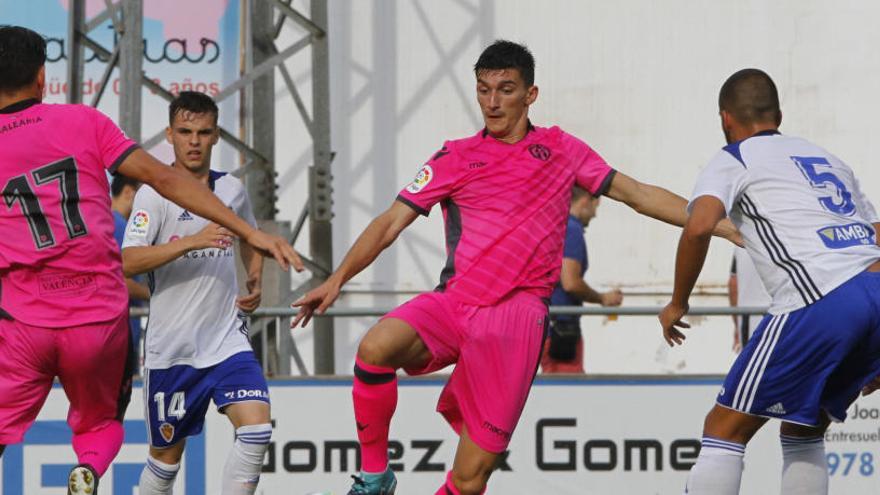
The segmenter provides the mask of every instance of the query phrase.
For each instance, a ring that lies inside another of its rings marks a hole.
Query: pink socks
[[[354,368],[353,399],[358,438],[361,446],[362,471],[369,473],[381,473],[386,471],[388,464],[388,439],[390,422],[397,406],[397,377],[395,369],[367,364],[356,357],[356,363]]]
[[[117,421],[111,421],[99,430],[81,433],[74,433],[72,441],[73,448],[80,464],[89,464],[101,477],[105,473],[122,446],[124,438],[124,432],[122,424]]]

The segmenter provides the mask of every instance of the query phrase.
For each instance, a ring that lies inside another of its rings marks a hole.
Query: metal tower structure
[[[214,100],[218,102],[243,93],[242,115],[245,126],[244,136],[220,127],[220,138],[241,154],[243,163],[234,175],[244,177],[255,214],[262,229],[288,236],[294,244],[309,220],[309,256],[303,259],[312,276],[308,282],[292,290],[289,277],[272,264],[267,265],[264,275],[264,303],[274,305],[285,305],[300,294],[324,281],[332,270],[332,206],[329,89],[328,11],[327,0],[311,0],[309,16],[292,7],[292,0],[240,0],[246,21],[243,45],[244,61],[240,78],[219,91]],[[144,140],[141,132],[142,88],[146,87],[169,102],[174,94],[155,83],[143,70],[143,0],[105,0],[106,9],[91,19],[85,19],[85,0],[71,0],[68,25],[68,103],[81,103],[86,47],[106,63],[100,87],[89,104],[97,106],[115,69],[119,69],[120,81],[119,124],[131,138],[143,143],[144,148],[149,149],[163,138],[163,129]],[[313,150],[313,162],[308,168],[308,200],[292,229],[288,223],[276,221],[275,121],[275,77],[277,69],[309,133]],[[334,338],[332,317],[314,319],[315,374],[330,374],[334,373]],[[308,108],[284,62],[307,47],[311,47],[311,109]],[[114,47],[108,48],[95,41],[89,32],[108,21],[112,22],[118,40]],[[287,328],[274,328],[282,355],[298,356]],[[280,50],[276,43],[282,32],[291,28],[299,37],[293,44]],[[271,373],[284,375],[291,373],[289,360],[272,364]]]

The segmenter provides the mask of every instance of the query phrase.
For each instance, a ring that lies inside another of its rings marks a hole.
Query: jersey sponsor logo
[[[97,288],[94,274],[88,273],[83,274],[54,274],[40,275],[38,279],[39,283],[39,291],[41,295],[62,296],[74,296],[89,292],[94,292]]]
[[[137,210],[133,215],[131,223],[128,232],[129,235],[141,237],[146,237],[149,225],[149,214],[144,210]]]
[[[39,123],[44,120],[38,116],[33,118],[28,117],[15,120],[0,126],[0,134],[1,134],[23,127],[33,124]]]
[[[233,400],[260,399],[269,400],[269,394],[268,390],[262,389],[253,389],[249,390],[245,389],[240,389],[234,391],[224,392],[224,396],[226,399]]]
[[[468,168],[473,170],[474,169],[482,168],[488,164],[484,162],[479,161],[481,162],[475,162],[469,163]]]
[[[542,161],[547,161],[551,157],[551,153],[550,149],[545,146],[541,144],[533,144],[528,147],[529,152],[533,157]]]
[[[415,178],[406,188],[407,191],[414,194],[419,192],[430,183],[434,176],[433,168],[426,163],[420,170]]]
[[[187,211],[189,210],[184,210],[181,214],[177,219],[177,221],[190,221],[194,219],[194,217]]]
[[[159,425],[159,431],[162,437],[166,442],[170,443],[173,439],[175,430],[174,426],[166,422]]]
[[[870,245],[875,244],[875,234],[874,229],[865,224],[857,223],[853,223],[845,225],[826,226],[816,231],[819,237],[827,248],[834,249],[838,249],[861,245]]]

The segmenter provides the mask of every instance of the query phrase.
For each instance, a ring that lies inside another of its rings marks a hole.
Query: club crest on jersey
[[[411,193],[417,193],[419,192],[430,183],[434,176],[433,168],[426,163],[420,170],[415,178],[406,188],[407,191]]]
[[[827,248],[834,249],[838,249],[861,245],[871,245],[875,244],[875,234],[874,230],[871,226],[859,223],[852,223],[845,225],[841,225],[827,226],[817,230],[817,234]]]
[[[173,439],[175,430],[174,426],[166,422],[167,423],[162,423],[159,427],[160,434],[165,441],[170,443]]]
[[[548,161],[552,154],[549,148],[541,144],[533,144],[528,147],[529,152],[533,157],[542,161]]]
[[[128,234],[134,236],[145,237],[147,234],[149,223],[149,214],[144,210],[138,210],[132,215],[132,219],[128,230]]]

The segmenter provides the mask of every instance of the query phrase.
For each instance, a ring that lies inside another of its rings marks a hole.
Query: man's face
[[[592,219],[596,217],[598,206],[599,206],[600,198],[587,195],[580,198],[576,201],[575,215],[586,228]]]
[[[478,73],[477,78],[477,97],[487,130],[494,138],[501,139],[517,131],[517,126],[526,124],[529,105],[534,102],[537,96],[537,86],[526,86],[519,71],[515,69],[503,69],[501,70],[485,70]]]
[[[192,172],[203,172],[210,168],[211,154],[212,148],[219,140],[219,131],[216,125],[216,116],[210,113],[194,113],[184,110],[176,114],[171,126],[166,129],[166,139],[173,147],[176,164],[182,165]]]

